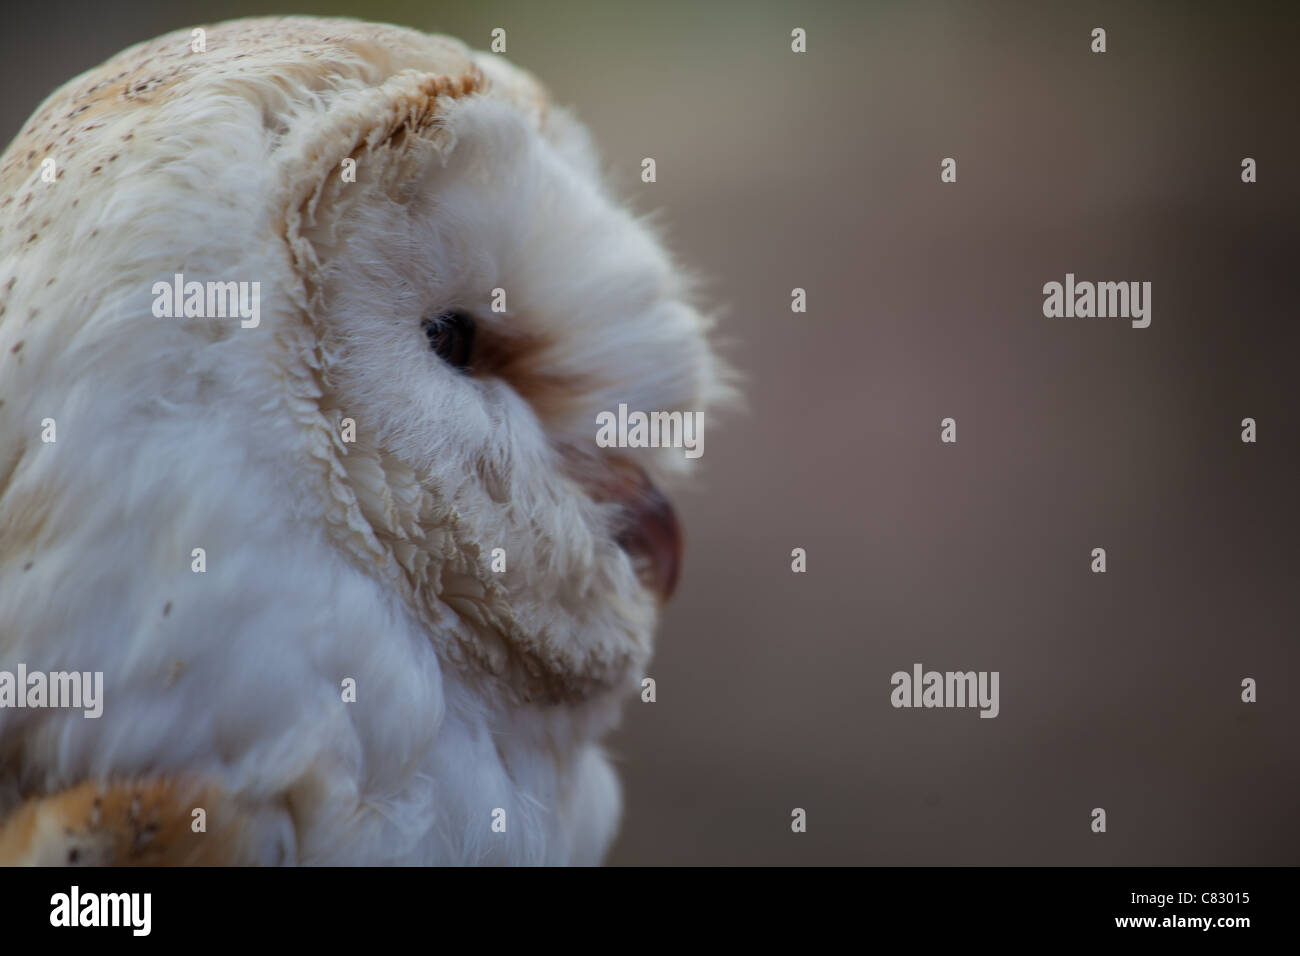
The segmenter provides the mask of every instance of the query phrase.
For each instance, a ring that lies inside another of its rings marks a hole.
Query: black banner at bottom
[[[588,940],[682,939],[720,932],[733,944],[753,933],[769,944],[775,935],[823,939],[828,934],[901,933],[907,938],[987,940],[1103,938],[1182,943],[1198,937],[1229,945],[1261,931],[1270,937],[1287,931],[1297,871],[1284,868],[1176,868],[1124,869],[1041,868],[773,869],[690,870],[638,869],[536,871],[301,868],[284,870],[230,868],[193,870],[0,869],[0,909],[7,943],[74,936],[82,943],[113,938],[130,944],[143,940],[306,944],[315,940],[336,946],[415,932],[420,937],[442,925],[499,942],[513,930],[545,942],[569,935]]]

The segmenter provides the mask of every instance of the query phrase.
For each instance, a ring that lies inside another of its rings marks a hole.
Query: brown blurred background
[[[685,580],[664,621],[654,665],[658,703],[630,702],[623,731],[612,741],[626,789],[625,822],[612,864],[1300,864],[1297,608],[1300,436],[1298,297],[1300,15],[1287,5],[953,3],[389,2],[350,3],[31,3],[9,10],[0,45],[0,137],[7,141],[51,89],[131,43],[177,28],[242,15],[287,12],[364,16],[452,34],[485,49],[495,26],[508,30],[508,58],[532,70],[589,124],[620,189],[641,211],[659,210],[677,254],[707,279],[707,303],[722,310],[728,358],[747,376],[748,411],[709,428],[699,485],[677,495],[689,535]],[[918,662],[937,670],[1000,670],[1001,716],[980,720],[974,710],[893,710],[889,676]],[[1069,272],[1081,279],[1152,281],[1152,326],[1142,331],[1119,319],[1045,319],[1041,286]],[[790,314],[792,287],[808,289],[808,314]],[[658,183],[638,182],[642,157],[657,158]],[[939,421],[957,419],[958,444],[940,444]],[[1107,548],[1108,574],[1089,572],[1092,548]],[[790,53],[791,28],[807,29],[808,53]],[[791,573],[791,548],[808,549],[808,573]],[[1240,702],[1240,680],[1258,680],[1259,703]],[[1108,53],[1090,53],[1090,30],[1107,29]],[[807,809],[808,833],[790,832],[791,808]],[[1091,808],[1107,809],[1108,833],[1090,832]],[[1239,422],[1257,419],[1259,443],[1242,444]],[[939,182],[942,158],[957,159],[957,184]],[[1259,183],[1241,183],[1240,161],[1257,159]]]

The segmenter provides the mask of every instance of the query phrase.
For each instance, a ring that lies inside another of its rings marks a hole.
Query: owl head
[[[682,536],[660,486],[694,467],[681,447],[611,447],[597,441],[599,416],[618,411],[705,413],[728,389],[687,282],[652,230],[611,196],[585,130],[524,71],[447,38],[352,21],[289,18],[241,21],[171,34],[130,49],[65,86],[41,106],[0,161],[0,541],[0,611],[13,655],[55,622],[68,635],[58,654],[72,661],[99,654],[92,634],[123,634],[121,653],[162,665],[156,630],[225,621],[232,647],[295,629],[346,629],[361,644],[387,632],[434,643],[445,665],[497,698],[550,705],[624,692],[646,661],[657,609],[676,581]],[[174,573],[199,548],[207,558],[208,577]],[[57,427],[57,441],[41,443],[44,421]]]

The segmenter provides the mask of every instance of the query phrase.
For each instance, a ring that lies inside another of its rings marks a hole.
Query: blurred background
[[[590,126],[614,181],[639,211],[657,210],[676,254],[705,280],[705,305],[720,311],[725,354],[746,378],[747,410],[710,425],[698,483],[676,494],[689,539],[684,580],[662,626],[654,664],[658,702],[629,701],[623,730],[611,741],[626,791],[625,821],[611,864],[1300,864],[1300,698],[1298,308],[1300,13],[1291,5],[1134,3],[408,2],[51,2],[13,7],[0,38],[0,135],[6,143],[49,91],[127,45],[173,29],[244,15],[290,12],[358,16],[451,34],[484,49],[495,26],[507,29],[509,59],[533,71]],[[1045,319],[1041,287],[1070,272],[1082,280],[1152,282],[1152,326],[1141,331],[1118,319]],[[890,675],[919,661],[929,670],[1000,670],[1001,711],[892,709]],[[939,443],[942,418],[957,419],[957,444]],[[638,181],[644,156],[657,159],[658,183]],[[1090,573],[1092,548],[1107,549],[1108,573]],[[794,286],[808,290],[808,313],[790,313]],[[1258,444],[1239,441],[1245,416],[1258,420]],[[1108,833],[1091,833],[1091,808],[1106,808]],[[1258,160],[1258,183],[1241,183],[1242,158]],[[1258,681],[1258,703],[1240,702],[1242,678]],[[1092,28],[1106,28],[1108,53],[1090,52]],[[790,52],[792,28],[807,30],[807,54]],[[957,159],[957,183],[939,182],[943,158]],[[807,574],[791,573],[793,547],[807,549]],[[794,807],[807,810],[807,833],[790,832]]]

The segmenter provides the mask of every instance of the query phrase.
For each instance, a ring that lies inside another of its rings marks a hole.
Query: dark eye
[[[447,311],[423,322],[422,327],[433,351],[448,364],[460,370],[466,370],[471,364],[476,327],[474,318],[465,312],[457,311]]]

